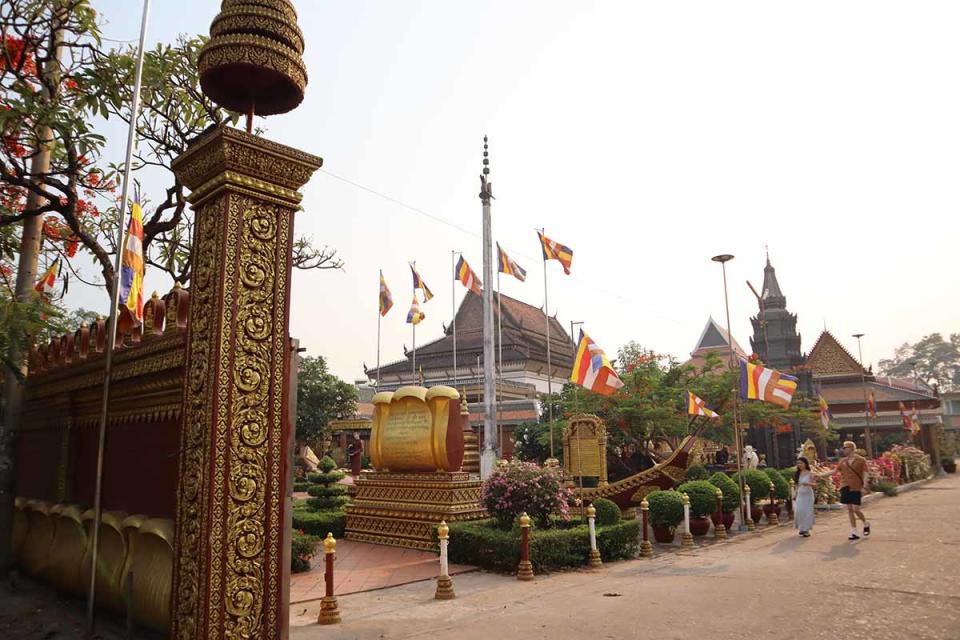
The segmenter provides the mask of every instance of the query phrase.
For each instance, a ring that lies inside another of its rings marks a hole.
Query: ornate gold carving
[[[598,477],[600,486],[607,485],[607,472],[606,449],[607,436],[603,421],[598,416],[587,414],[573,416],[563,434],[564,467],[567,474],[573,476]]]
[[[271,8],[245,6],[222,10],[210,25],[210,36],[218,36],[243,31],[269,32],[274,37],[278,38],[302,55],[305,45],[302,31],[297,24],[282,12]]]

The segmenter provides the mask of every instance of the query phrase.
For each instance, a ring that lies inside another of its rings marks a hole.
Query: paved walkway
[[[795,636],[804,640],[893,640],[960,639],[960,475],[951,475],[894,498],[881,498],[866,507],[874,528],[871,538],[853,543],[846,541],[849,526],[843,512],[818,512],[813,538],[801,539],[789,525],[691,551],[662,553],[651,560],[635,560],[610,564],[597,571],[576,571],[539,577],[529,584],[482,571],[455,577],[456,601],[434,601],[432,582],[423,582],[381,591],[359,593],[339,598],[344,623],[326,628],[315,624],[320,602],[291,608],[291,639],[414,638],[454,637],[458,640],[524,638],[574,639],[653,638],[660,640],[692,638],[712,640]]]
[[[334,589],[337,594],[348,594],[396,586],[435,578],[439,571],[439,557],[431,552],[341,540],[337,542],[334,578]],[[322,598],[325,592],[324,571],[322,544],[318,549],[318,555],[311,560],[311,571],[292,575],[290,589],[292,611],[296,604]],[[450,576],[475,570],[475,567],[463,565],[449,565]]]

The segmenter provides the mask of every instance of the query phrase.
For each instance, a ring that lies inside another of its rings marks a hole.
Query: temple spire
[[[764,300],[765,307],[769,309],[786,307],[786,300],[781,290],[777,279],[775,270],[770,261],[769,253],[767,250],[766,265],[764,269],[764,278],[762,291],[761,295]]]

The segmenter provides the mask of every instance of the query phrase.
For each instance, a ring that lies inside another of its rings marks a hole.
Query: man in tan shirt
[[[851,527],[851,532],[848,539],[852,541],[860,539],[857,530],[856,518],[863,520],[863,533],[865,537],[870,535],[870,526],[861,509],[861,500],[867,473],[866,459],[857,454],[855,444],[847,440],[843,445],[844,458],[839,462],[838,469],[841,475],[840,490],[840,502],[846,505]]]

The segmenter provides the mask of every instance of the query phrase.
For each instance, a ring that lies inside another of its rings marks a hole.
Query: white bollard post
[[[448,557],[449,527],[443,520],[438,528],[438,532],[440,552],[440,575],[437,580],[435,599],[452,599],[456,596],[453,589],[452,580],[448,574]]]
[[[694,546],[693,539],[690,529],[690,503],[688,493],[683,493],[682,498],[684,513],[684,529],[682,537],[682,546],[689,547]]]
[[[746,507],[745,511],[746,515],[746,525],[748,531],[755,531],[755,524],[752,518],[752,509],[751,490],[749,485],[745,485],[745,495]]]
[[[602,566],[602,561],[597,547],[595,522],[596,510],[592,504],[587,507],[586,513],[587,513],[589,533],[590,545],[590,550],[588,564],[593,567]]]

